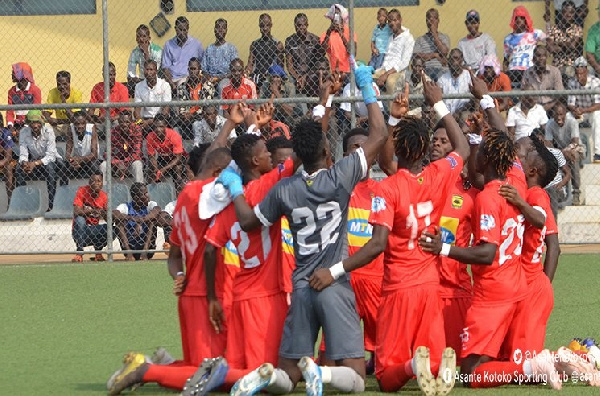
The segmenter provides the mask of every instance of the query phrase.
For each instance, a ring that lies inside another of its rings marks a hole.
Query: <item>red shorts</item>
[[[288,309],[286,293],[279,293],[274,295],[233,302],[229,322],[229,335],[227,339],[227,361],[230,367],[236,369],[254,369],[267,362],[271,363],[276,366],[278,361],[279,348],[284,324]]]
[[[376,377],[380,378],[385,369],[392,366],[403,365],[412,358],[415,350],[420,346],[427,346],[430,350],[432,373],[436,373],[446,344],[444,334],[440,332],[444,325],[441,300],[439,294],[439,285],[425,285],[408,289],[401,289],[382,296],[381,304],[378,313],[377,339],[376,350]]]
[[[485,355],[496,359],[500,356],[501,349],[509,330],[509,328],[515,317],[519,305],[517,302],[511,303],[490,305],[473,302],[467,312],[465,323],[461,337],[462,343],[461,358],[465,358],[470,355]]]
[[[377,313],[381,300],[381,295],[382,277],[364,276],[352,274],[351,279],[351,284],[356,296],[356,306],[359,316],[364,322],[364,332],[365,350],[374,352],[376,343],[376,334]]]
[[[461,364],[460,363],[459,353],[462,347],[461,337],[466,319],[468,309],[471,304],[471,297],[464,297],[442,298],[444,326],[446,342],[446,346],[453,348],[457,353],[457,365]]]
[[[226,326],[219,335],[214,330],[209,318],[208,311],[208,303],[205,296],[183,296],[178,298],[178,308],[180,323],[180,328],[182,341],[183,359],[186,364],[192,366],[199,366],[204,358],[223,356],[227,340],[227,335]]]
[[[519,302],[517,312],[514,320],[510,327],[504,344],[502,350],[501,358],[507,360],[513,358],[513,355],[517,349],[522,353],[524,358],[531,358],[544,349],[547,322],[552,311],[554,303],[553,290],[552,286],[547,276],[543,273],[528,285],[528,293],[525,299]]]

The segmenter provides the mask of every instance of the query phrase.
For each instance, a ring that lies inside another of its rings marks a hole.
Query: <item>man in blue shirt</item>
[[[188,35],[189,27],[189,22],[186,17],[181,16],[176,19],[175,26],[176,36],[166,42],[163,51],[161,64],[165,80],[170,84],[173,89],[187,77],[188,73],[188,64],[190,59],[194,57],[201,59],[204,51],[201,42],[197,39]]]
[[[13,160],[13,151],[14,143],[12,133],[9,129],[2,127],[0,130],[0,174],[4,175],[4,179],[6,182],[7,195],[10,202],[11,195],[14,188],[14,166],[16,161]],[[3,122],[1,115],[0,120]]]
[[[220,18],[215,21],[214,33],[216,39],[214,43],[208,46],[202,59],[202,70],[206,75],[208,77],[215,78],[219,80],[227,76],[229,72],[229,66],[231,62],[238,57],[238,52],[236,47],[232,43],[226,42],[225,38],[227,34],[228,23],[226,19]]]
[[[379,8],[377,15],[377,19],[378,23],[373,30],[371,44],[372,56],[368,66],[372,66],[375,69],[379,69],[383,62],[384,58],[392,32],[390,27],[388,24],[388,11],[384,8]]]

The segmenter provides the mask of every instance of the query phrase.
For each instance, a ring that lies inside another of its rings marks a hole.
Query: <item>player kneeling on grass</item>
[[[301,121],[294,130],[292,139],[294,151],[304,164],[304,171],[279,182],[253,210],[244,199],[240,177],[222,181],[231,192],[237,191],[234,197],[236,213],[242,229],[248,231],[262,225],[269,226],[279,221],[284,214],[288,219],[295,246],[296,269],[293,274],[293,290],[290,307],[285,322],[279,353],[278,370],[269,364],[265,364],[236,383],[231,393],[235,395],[251,395],[263,389],[271,393],[290,393],[304,376],[308,395],[321,395],[324,382],[344,392],[364,392],[365,367],[363,337],[355,304],[355,297],[347,274],[339,271],[341,261],[347,254],[346,232],[350,196],[356,184],[367,176],[368,169],[387,139],[387,130],[372,87],[372,68],[362,67],[356,70],[356,80],[368,109],[369,121],[369,137],[359,149],[329,168],[330,152],[328,141],[319,123],[311,120]],[[328,354],[340,367],[318,367],[311,358],[320,327],[324,329]],[[310,286],[310,278],[320,267],[329,272],[334,266],[337,270],[337,280],[324,290],[318,291]]]

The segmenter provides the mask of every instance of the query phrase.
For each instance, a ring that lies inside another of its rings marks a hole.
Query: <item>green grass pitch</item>
[[[110,263],[97,264],[0,266],[1,342],[0,395],[93,395],[106,394],[105,383],[110,374],[120,366],[123,353],[131,350],[151,353],[158,346],[165,346],[176,358],[181,352],[175,297],[171,293],[171,284],[164,261],[153,261],[145,263]],[[572,337],[600,337],[599,293],[597,289],[600,276],[600,264],[594,255],[563,255],[561,259],[555,282],[555,307],[548,326],[546,344],[548,348],[554,349],[569,342]],[[552,391],[541,386],[509,386],[499,389],[478,390],[464,389],[458,385],[453,394],[523,395],[548,393]],[[564,385],[563,394],[596,394],[599,392],[582,384],[569,384]],[[134,393],[142,395],[174,394],[148,383]],[[378,392],[374,378],[368,378],[367,395]],[[401,394],[420,394],[413,380]]]

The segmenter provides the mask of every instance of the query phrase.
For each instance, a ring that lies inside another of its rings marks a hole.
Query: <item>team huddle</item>
[[[355,128],[343,137],[344,158],[333,164],[327,133],[332,97],[342,85],[334,76],[320,86],[320,104],[313,109],[313,119],[302,119],[293,131],[291,146],[284,139],[266,143],[259,130],[272,116],[272,103],[253,109],[242,103],[235,105],[214,144],[193,149],[188,163],[195,176],[180,193],[174,214],[168,265],[178,303],[184,359],[175,361],[162,347],[150,358],[136,352],[125,355],[124,366],[107,381],[112,396],[147,382],[183,391],[183,395],[206,395],[210,390],[248,396],[261,391],[276,394],[290,393],[303,380],[309,396],[322,395],[324,383],[342,392],[364,392],[367,372],[374,369],[381,391],[396,392],[414,377],[425,395],[446,395],[458,380],[473,389],[513,383],[544,384],[560,390],[562,381],[574,373],[584,373],[589,385],[600,386],[596,346],[586,356],[563,347],[553,352],[544,349],[546,324],[553,308],[552,282],[559,258],[558,231],[544,187],[553,180],[559,167],[555,158],[536,136],[513,141],[483,81],[473,78],[472,93],[479,102],[482,115],[466,135],[443,103],[441,88],[423,78],[425,101],[433,107],[439,121],[432,135],[422,120],[409,117],[408,88],[390,103],[387,126],[373,88],[371,67],[358,67],[354,73],[368,111],[368,130]],[[225,149],[230,131],[242,123],[249,129]],[[388,177],[378,183],[368,176],[375,160]],[[320,330],[323,338],[318,359],[313,356]],[[365,350],[371,352],[371,361],[365,362]]]

